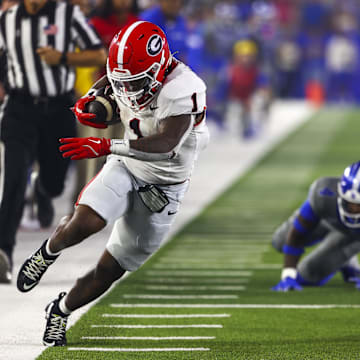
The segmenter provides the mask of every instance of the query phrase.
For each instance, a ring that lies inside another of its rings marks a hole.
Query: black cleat
[[[6,253],[2,250],[0,248],[0,283],[7,284],[11,283],[11,277],[12,279],[11,271],[11,267],[10,260]]]
[[[66,339],[66,328],[68,317],[69,316],[62,313],[59,308],[59,302],[66,294],[65,292],[61,292],[57,298],[47,305],[45,309],[46,313],[46,317],[47,321],[43,338],[43,344],[46,346],[65,346],[67,342]]]
[[[56,259],[60,255],[51,256],[46,253],[46,244],[48,240],[46,240],[39,249],[28,258],[24,263],[20,269],[18,274],[17,283],[17,288],[22,292],[27,292],[34,288],[39,282],[41,278],[47,269]]]

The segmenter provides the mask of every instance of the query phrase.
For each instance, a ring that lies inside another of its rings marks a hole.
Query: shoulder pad
[[[328,202],[332,203],[332,201],[336,201],[337,193],[337,185],[340,178],[334,177],[324,177],[318,179],[314,181],[310,188],[309,192],[308,199],[312,207],[316,213],[320,214],[321,210],[324,206],[328,206],[329,204]]]
[[[158,113],[161,118],[183,114],[194,114],[203,112],[206,106],[206,86],[202,79],[201,79],[192,71],[187,67],[179,63],[180,69],[175,68],[174,73],[171,73],[161,89],[157,99]]]

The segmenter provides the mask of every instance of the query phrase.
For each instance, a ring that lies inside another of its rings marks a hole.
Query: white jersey
[[[133,140],[159,133],[159,125],[162,119],[183,114],[191,114],[193,123],[191,131],[187,132],[185,137],[182,141],[175,157],[171,159],[153,162],[139,160],[127,157],[123,157],[123,161],[130,172],[136,177],[148,183],[155,184],[171,184],[183,182],[190,177],[195,161],[200,151],[206,147],[209,139],[208,129],[205,123],[205,117],[199,124],[195,124],[195,115],[204,112],[206,108],[206,87],[204,82],[188,67],[180,62],[167,77],[155,100],[142,111],[135,112],[118,101],[121,119],[125,129],[125,134],[123,138]]]

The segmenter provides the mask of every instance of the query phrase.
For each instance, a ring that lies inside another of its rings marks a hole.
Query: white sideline
[[[317,305],[313,304],[303,304],[299,305],[291,304],[171,304],[149,303],[143,303],[139,304],[112,304],[109,306],[116,308],[179,308],[177,309],[186,308],[216,308],[245,309],[322,309],[345,308],[360,308],[360,305],[346,304],[321,304]]]
[[[44,349],[41,343],[44,326],[44,307],[50,301],[62,290],[68,291],[77,277],[85,273],[95,264],[103,250],[111,229],[107,228],[99,234],[94,236],[63,254],[43,278],[40,285],[30,292],[26,294],[19,293],[15,285],[16,275],[25,258],[31,253],[50,235],[54,228],[38,232],[19,232],[14,255],[14,281],[12,285],[0,285],[0,302],[1,310],[0,333],[0,359],[31,360],[37,357]],[[178,231],[236,179],[250,169],[257,162],[277,143],[302,124],[314,113],[314,109],[303,102],[276,102],[273,107],[268,127],[262,136],[252,142],[241,142],[237,139],[214,133],[212,140],[207,150],[201,154],[195,168],[190,187],[172,230],[172,234]],[[63,216],[71,212],[71,201],[74,173],[69,179],[64,196],[56,201],[56,223]],[[88,310],[90,306],[86,306],[73,314],[69,320],[69,325],[74,324],[80,316]],[[214,279],[222,282],[228,283],[227,279]],[[184,279],[180,278],[174,281],[181,283]],[[224,244],[230,243],[224,239]],[[186,245],[192,242],[184,241]],[[216,174],[216,178],[210,174]],[[203,278],[204,282],[208,279]]]
[[[88,351],[109,352],[164,352],[185,351],[208,351],[211,349],[207,348],[100,348],[74,347],[70,347],[66,350],[71,351]]]
[[[132,337],[116,336],[110,337],[88,336],[84,336],[80,338],[86,340],[153,340],[157,341],[170,340],[211,340],[217,338],[214,336],[183,336],[161,337],[138,337],[134,336]]]
[[[173,319],[184,318],[220,318],[229,317],[232,315],[228,314],[102,314],[102,317],[121,318],[169,318]]]

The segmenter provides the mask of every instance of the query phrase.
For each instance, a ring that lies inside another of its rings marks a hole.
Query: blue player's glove
[[[282,292],[286,292],[292,290],[300,291],[304,289],[298,284],[297,280],[290,277],[286,277],[286,278],[281,280],[277,285],[271,288],[271,290],[276,291]]]
[[[281,275],[281,281],[275,286],[270,289],[274,291],[285,292],[292,290],[301,291],[302,289],[301,285],[296,281],[297,275],[297,270],[294,268],[289,268],[289,267],[283,269]]]

